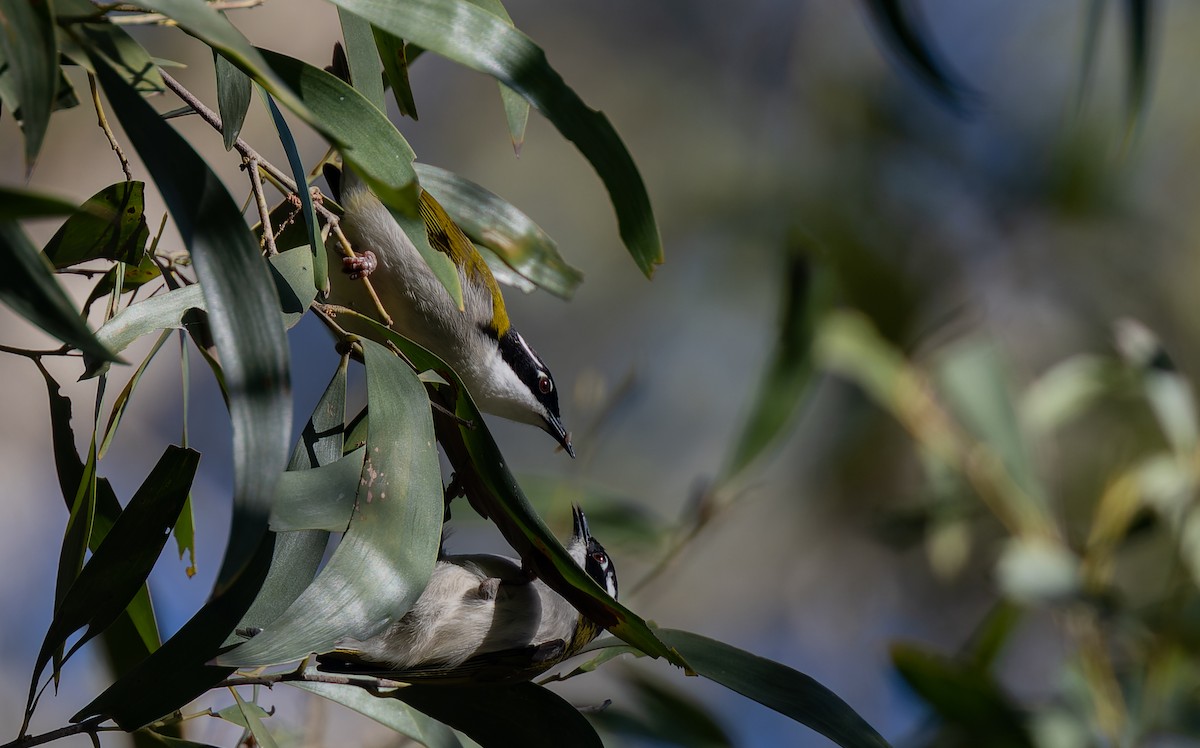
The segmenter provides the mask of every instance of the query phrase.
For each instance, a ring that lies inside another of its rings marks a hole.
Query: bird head
[[[573,534],[567,545],[567,551],[594,581],[607,591],[612,598],[617,599],[618,587],[615,566],[602,545],[591,536],[586,517],[581,507],[577,504],[572,506],[573,518]]]

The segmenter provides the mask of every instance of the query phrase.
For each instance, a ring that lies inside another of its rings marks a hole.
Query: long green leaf
[[[499,82],[500,94],[515,153],[519,157],[524,141],[525,131],[530,109],[529,103],[517,92]],[[511,26],[513,25],[512,19],[500,0],[468,0],[477,6],[493,14]]]
[[[240,714],[245,721],[245,725],[253,737],[256,744],[265,748],[277,748],[277,744],[273,737],[263,723],[260,712],[266,713],[261,708],[255,709],[257,705],[245,703],[236,689],[229,689],[233,695]]]
[[[254,603],[239,623],[238,628],[260,629],[278,618],[310,584],[316,575],[328,544],[329,532],[313,530],[278,533],[270,570]],[[333,463],[342,457],[345,429],[345,408],[348,356],[343,356],[330,382],[301,433],[281,484],[291,472],[304,471]]]
[[[548,291],[563,298],[570,298],[583,279],[582,273],[568,264],[561,256],[553,239],[527,216],[502,198],[479,185],[449,171],[424,164],[416,164],[416,171],[423,188],[431,193],[472,241],[493,250],[518,274]]]
[[[406,45],[402,38],[373,26],[372,30],[377,50],[399,111],[403,115],[418,120],[416,107],[408,73],[408,61]]]
[[[138,265],[145,251],[149,233],[144,213],[144,183],[137,181],[122,181],[104,188],[88,199],[61,226],[44,248],[44,253],[54,266],[59,269],[96,259],[106,259]]]
[[[602,743],[587,719],[564,699],[546,688],[528,682],[511,686],[411,686],[395,690],[391,695],[439,721],[461,731],[484,746],[521,746],[525,748],[557,748],[568,746],[575,748],[602,747]]]
[[[45,637],[35,664],[31,686],[31,698],[39,677],[55,650],[64,645],[72,633],[87,625],[87,630],[73,645],[67,656],[112,624],[140,590],[159,556],[186,498],[199,461],[199,453],[170,445],[75,580],[58,607]]]
[[[1146,103],[1151,64],[1151,31],[1152,16],[1150,0],[1126,0],[1129,48],[1129,117],[1132,124],[1136,124],[1143,116]]]
[[[218,664],[242,667],[284,663],[306,657],[309,653],[331,651],[342,636],[365,640],[408,611],[426,585],[438,551],[443,515],[441,481],[427,394],[413,371],[399,358],[377,343],[363,340],[368,402],[372,415],[368,428],[367,449],[353,520],[325,568],[288,610],[251,640],[217,659]]]
[[[0,262],[5,270],[0,276],[0,300],[16,312],[51,335],[95,359],[108,362],[120,360],[100,343],[84,323],[72,303],[54,277],[52,267],[14,221],[0,221]]]
[[[497,16],[464,0],[414,0],[400,4],[386,0],[333,0],[339,5],[370,21],[373,25],[468,67],[493,76],[517,92],[543,113],[565,138],[573,142],[596,171],[608,191],[618,219],[622,239],[640,269],[649,277],[663,258],[662,245],[645,186],[629,153],[605,116],[589,108],[548,64],[544,52],[530,39]]]
[[[287,156],[292,175],[297,185],[303,185],[297,195],[301,204],[301,212],[306,232],[306,237],[313,259],[312,285],[318,292],[324,292],[328,284],[328,256],[320,234],[320,230],[315,213],[311,191],[307,188],[306,173],[298,148],[285,119],[272,98],[260,89],[271,115],[282,145]],[[279,228],[272,226],[273,231]],[[276,236],[277,245],[280,239]]]
[[[218,109],[221,121],[224,146],[227,152],[232,149],[239,136],[249,109],[252,92],[252,82],[244,72],[215,50],[213,50],[216,82]]]
[[[0,223],[22,218],[30,218],[72,214],[79,208],[68,200],[56,196],[8,186],[0,186]]]
[[[365,454],[358,449],[346,456],[326,465],[307,470],[285,471],[278,485],[278,497],[273,508],[270,520],[271,531],[282,532],[313,529],[340,532],[345,531],[352,515]]]
[[[266,50],[260,51],[276,74],[293,89],[319,122],[326,134],[339,149],[345,161],[349,163],[386,205],[405,214],[415,216],[417,212],[418,185],[412,164],[415,154],[387,116],[356,90],[332,74],[294,58]]]
[[[0,13],[0,46],[9,65],[9,74],[13,76],[14,93],[19,101],[25,142],[26,172],[31,172],[43,142],[54,102],[59,75],[57,42],[54,30],[54,15],[51,0],[8,0]]]
[[[97,337],[103,345],[118,354],[143,335],[161,330],[187,327],[191,320],[189,313],[195,310],[205,311],[207,307],[202,284],[182,288],[129,305],[97,330]],[[279,254],[270,259],[271,276],[278,294],[285,327],[292,327],[298,322],[315,296],[312,281],[312,263],[309,250],[303,246]],[[107,370],[107,364],[84,357],[86,361],[84,378],[95,376]]]
[[[657,636],[681,653],[697,674],[720,684],[813,729],[844,748],[886,748],[890,745],[849,706],[834,693],[810,677],[786,666],[712,639],[681,630],[655,628]],[[605,637],[592,643],[583,651],[591,651],[621,644],[616,639]]]
[[[462,744],[452,729],[403,702],[396,699],[378,697],[364,689],[356,686],[326,683],[290,682],[289,685],[350,708],[429,748],[461,748]]]
[[[386,112],[383,81],[383,65],[377,50],[374,35],[370,24],[358,16],[339,8],[338,14],[350,76],[350,82],[369,102],[382,112]]]

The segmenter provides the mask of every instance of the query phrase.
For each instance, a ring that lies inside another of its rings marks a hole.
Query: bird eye
[[[606,554],[598,552],[591,555],[594,561],[602,566],[606,565],[608,560],[607,559]]]
[[[553,389],[553,383],[547,375],[541,374],[538,378],[538,387],[541,394],[546,395],[550,394]]]

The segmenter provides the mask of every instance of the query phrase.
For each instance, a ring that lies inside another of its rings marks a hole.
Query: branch
[[[112,130],[107,121],[100,99],[95,75],[89,72],[87,76],[93,103],[97,116],[99,125],[105,134],[112,149],[118,157],[127,182],[133,179],[128,160],[120,147]]]
[[[30,735],[22,736],[0,747],[1,748],[28,748],[51,742],[62,738],[80,734],[87,734],[95,742],[97,733],[112,731],[121,731],[121,728],[114,726],[104,727],[99,724],[108,718],[101,716],[97,716],[76,724],[69,725],[41,735],[34,736]]]
[[[174,20],[160,13],[138,13],[135,15],[109,17],[109,21],[116,25],[143,25],[152,24],[177,25]],[[213,9],[222,11],[252,8],[262,5],[266,0],[214,0],[207,3]],[[109,10],[124,11],[135,11],[142,10],[135,5],[122,5],[110,6]]]
[[[276,683],[299,682],[307,682],[357,686],[374,693],[408,687],[409,683],[365,675],[353,674],[336,674],[304,669],[280,673],[240,676],[233,676],[217,684],[214,688],[230,688],[238,686],[262,686],[273,687]]]

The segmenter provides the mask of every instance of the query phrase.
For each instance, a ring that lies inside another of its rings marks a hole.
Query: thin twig
[[[68,356],[72,355],[72,351],[66,346],[55,349],[41,350],[32,350],[19,348],[0,344],[0,352],[13,354],[33,359],[37,359],[44,356]]]
[[[265,159],[239,136],[235,141],[234,146],[243,159],[253,159],[257,161],[264,175],[270,180],[283,187],[282,191],[298,194],[297,184],[291,177]],[[223,133],[223,126],[219,115],[208,107],[193,94],[165,71],[159,70],[166,86],[215,130]],[[318,201],[314,201],[314,208],[328,224],[332,226],[343,253],[350,257],[355,256],[354,251],[340,229],[338,217]],[[388,315],[368,278],[361,279],[385,326],[392,325],[392,317]]]
[[[97,716],[73,725],[69,725],[41,735],[24,735],[0,747],[1,748],[29,748],[51,742],[62,738],[80,734],[86,734],[95,739],[97,732],[120,731],[121,728],[114,726],[104,727],[99,724],[107,718],[101,716]]]
[[[265,686],[271,689],[276,683],[303,682],[324,683],[338,685],[352,685],[373,692],[403,688],[411,684],[403,682],[363,675],[347,675],[321,672],[308,669],[299,669],[280,673],[239,676],[235,675],[217,684],[214,688],[229,688],[239,686]]]
[[[267,203],[262,184],[259,166],[260,161],[256,156],[244,159],[243,166],[250,178],[252,192],[259,212],[263,245],[269,257],[278,254],[273,230],[270,220],[270,209]]]
[[[114,134],[107,121],[99,95],[95,74],[89,72],[87,76],[93,103],[97,116],[99,125],[102,129],[112,149],[116,154],[120,162],[121,167],[127,181],[132,181],[132,175],[128,160],[119,145]]]

